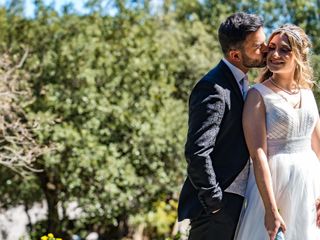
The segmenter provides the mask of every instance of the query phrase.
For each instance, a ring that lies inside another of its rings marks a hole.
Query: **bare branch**
[[[42,171],[33,167],[36,160],[46,152],[50,151],[50,147],[43,146],[38,142],[34,134],[35,128],[38,124],[28,120],[27,116],[21,106],[21,102],[28,102],[31,98],[30,89],[27,88],[25,83],[28,81],[28,74],[22,68],[27,58],[29,51],[27,48],[20,61],[16,64],[13,63],[9,54],[3,54],[0,58],[0,164],[9,168],[20,175],[24,175],[30,171],[34,172]]]

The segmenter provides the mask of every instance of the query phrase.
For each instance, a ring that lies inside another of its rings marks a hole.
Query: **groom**
[[[265,66],[266,38],[263,29],[263,20],[256,15],[239,12],[229,16],[219,27],[219,40],[224,57],[217,66],[204,76],[193,88],[189,101],[189,126],[187,140],[185,147],[185,153],[188,166],[187,171],[188,175],[180,195],[178,213],[179,221],[186,219],[191,219],[191,227],[188,240],[232,240],[235,232],[242,206],[248,175],[248,164],[249,154],[246,145],[242,128],[242,113],[245,95],[248,88],[248,83],[246,74],[250,68],[261,67]]]

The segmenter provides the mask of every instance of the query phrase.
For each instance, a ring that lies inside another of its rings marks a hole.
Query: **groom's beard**
[[[247,68],[261,68],[266,66],[266,56],[264,53],[261,58],[262,59],[253,59],[248,56],[243,50],[241,53],[243,62],[241,63]]]

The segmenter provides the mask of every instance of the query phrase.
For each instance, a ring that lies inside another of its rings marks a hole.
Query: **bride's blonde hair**
[[[304,88],[312,88],[314,84],[313,77],[313,71],[311,65],[310,59],[310,55],[312,45],[310,40],[304,31],[304,30],[297,26],[292,24],[285,24],[279,28],[274,31],[271,35],[268,41],[268,45],[273,37],[278,34],[283,35],[287,35],[289,43],[295,58],[296,66],[294,73],[294,79],[298,85]],[[266,67],[262,71],[262,72],[258,78],[258,82],[262,82],[266,80],[274,74]]]

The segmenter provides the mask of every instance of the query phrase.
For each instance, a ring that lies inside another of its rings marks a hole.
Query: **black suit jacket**
[[[209,213],[222,207],[223,191],[230,185],[245,166],[249,158],[248,150],[245,142],[242,124],[242,114],[244,102],[240,89],[231,71],[222,60],[218,65],[208,73],[195,85],[190,96],[189,103],[189,126],[187,140],[185,147],[185,154],[188,165],[187,172],[187,178],[184,184],[180,195],[178,211],[178,215],[179,221],[187,218],[192,219],[198,217],[203,210]]]

